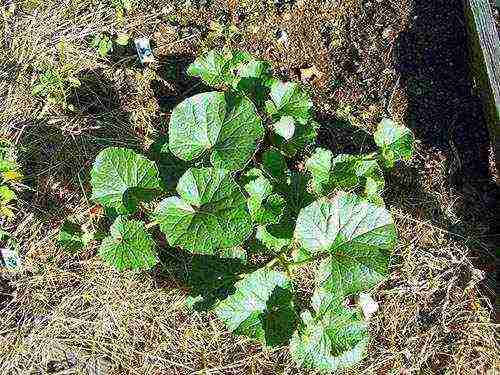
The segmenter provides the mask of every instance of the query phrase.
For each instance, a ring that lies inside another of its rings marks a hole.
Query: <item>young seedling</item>
[[[72,105],[68,103],[68,99],[73,89],[81,86],[80,80],[76,78],[66,69],[49,68],[41,73],[35,82],[32,88],[32,95],[45,98],[46,104],[41,114],[45,113],[50,106],[60,106],[64,109],[72,111],[75,109]]]
[[[101,58],[105,58],[106,57],[112,52],[113,52],[113,42],[111,36],[106,33],[100,33],[94,36],[91,44],[96,50],[98,54]]]
[[[23,177],[20,166],[18,164],[13,154],[13,145],[6,139],[2,138],[0,141],[0,218],[10,221],[14,219],[15,215],[15,203],[18,198],[14,189],[16,184],[22,181]]]

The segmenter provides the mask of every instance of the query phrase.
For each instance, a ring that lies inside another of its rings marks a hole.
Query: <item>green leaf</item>
[[[255,223],[262,225],[273,224],[278,223],[283,213],[286,202],[284,198],[277,194],[270,194],[266,199],[262,201],[258,199],[251,197],[248,201],[248,205],[249,211]]]
[[[387,273],[388,261],[387,252],[395,246],[397,237],[392,217],[384,207],[380,207],[352,193],[341,192],[330,199],[323,197],[300,211],[295,230],[295,237],[305,251],[312,255],[326,253],[341,257],[347,257],[351,261],[360,263],[380,273]]]
[[[99,34],[94,37],[92,41],[92,46],[96,48],[100,57],[106,57],[113,49],[113,43],[109,35],[105,34]]]
[[[291,214],[286,207],[279,223],[264,226],[262,225],[257,227],[256,238],[269,250],[277,253],[287,247],[291,246],[293,239],[293,233],[295,222],[295,218]]]
[[[241,96],[235,96],[218,92],[209,92],[196,95],[187,99],[174,108],[170,119],[169,136],[169,147],[173,154],[183,160],[190,161],[200,157],[205,153],[210,154],[210,159],[213,166],[234,171],[243,169],[256,150],[258,142],[264,137],[264,129],[255,108],[251,101]]]
[[[302,326],[300,330],[294,334],[290,343],[290,350],[293,360],[299,365],[306,368],[313,368],[321,370],[336,371],[350,367],[358,363],[363,357],[368,344],[367,324],[363,322],[360,313],[343,307],[339,307],[320,318],[314,317],[308,310],[301,314]]]
[[[247,201],[247,207],[254,222],[260,225],[273,224],[278,223],[283,213],[286,201],[279,194],[273,194],[273,187],[271,183],[263,174],[263,172],[255,168],[246,173],[244,178],[245,184],[245,189],[250,196]]]
[[[288,174],[280,177],[277,173],[282,169],[274,168],[275,161],[280,159],[271,158],[272,163],[267,164],[269,168],[270,173],[274,173],[277,182],[276,189],[285,199],[285,203],[282,214],[279,222],[275,224],[261,225],[257,226],[256,238],[269,250],[276,252],[282,251],[282,249],[291,245],[293,241],[293,234],[296,218],[300,210],[312,202],[314,198],[307,190],[307,180],[304,175],[298,172],[291,172],[287,170]],[[286,180],[281,178],[286,176]]]
[[[118,45],[125,46],[129,45],[130,37],[128,34],[124,33],[119,33],[115,40],[115,41]]]
[[[9,221],[14,219],[15,218],[15,214],[12,207],[7,205],[0,205],[0,217],[1,217]]]
[[[59,246],[71,252],[75,252],[85,247],[92,239],[91,234],[83,231],[81,226],[66,219],[59,231],[59,234],[57,242]]]
[[[252,168],[252,169],[245,173],[241,180],[243,182],[245,191],[251,196],[249,197],[254,197],[259,200],[262,201],[273,193],[273,186],[269,180],[265,177],[262,171],[256,168]]]
[[[319,124],[314,121],[310,121],[305,123],[295,122],[295,126],[293,136],[288,140],[277,133],[269,135],[273,144],[289,157],[295,157],[299,153],[304,152],[304,149],[314,143],[317,137],[317,131],[319,128]]]
[[[277,182],[282,183],[287,183],[289,179],[290,175],[286,162],[282,154],[277,150],[272,148],[265,151],[262,155],[262,166],[264,171]]]
[[[352,295],[356,295],[361,292],[368,291],[386,278],[386,272],[381,273],[361,263],[357,263],[348,257],[338,256],[330,256],[321,262],[316,272],[314,293],[312,299],[312,306],[318,314],[324,314],[333,309],[340,307],[344,302],[346,298]]]
[[[266,82],[271,78],[270,67],[267,62],[253,60],[239,67],[237,83],[235,86],[236,90],[244,93],[254,101],[258,108],[263,108],[269,95],[269,89],[266,85]]]
[[[123,9],[128,12],[130,12],[133,8],[133,1],[131,0],[122,0]]]
[[[357,172],[356,172],[359,178],[364,179],[365,188],[364,186],[364,196],[370,201],[379,205],[384,205],[384,202],[381,196],[385,186],[385,180],[383,172],[378,162],[374,160],[362,160],[358,165]]]
[[[9,188],[8,186],[4,185],[0,186],[0,203],[1,205],[5,205],[17,199],[17,197],[14,191]]]
[[[310,172],[312,176],[312,180],[313,188],[315,192],[324,194],[330,192],[330,173],[332,168],[332,164],[333,155],[331,151],[326,149],[321,148],[317,148],[311,157],[307,158],[305,165],[306,169]]]
[[[223,88],[235,86],[239,80],[235,72],[244,64],[254,59],[248,54],[243,52],[226,50],[222,51],[212,50],[207,53],[199,57],[188,67],[187,71],[190,76],[200,77],[207,85],[217,88]]]
[[[383,158],[385,164],[389,167],[393,167],[396,161],[403,160],[409,160],[413,157],[414,141],[414,137],[411,130],[401,125],[399,125],[390,119],[384,118],[378,126],[376,131],[374,134],[374,138],[375,142],[380,149],[382,158]]]
[[[242,78],[252,78],[265,79],[270,77],[270,67],[269,63],[253,59],[244,64],[239,66],[238,72],[238,76]]]
[[[361,186],[365,186],[364,193],[369,200],[379,204],[383,202],[381,198],[381,194],[385,185],[383,173],[377,161],[371,158],[371,156],[340,154],[334,158],[332,152],[329,150],[317,148],[313,155],[306,162],[306,169],[311,173],[312,179],[312,188],[315,194],[320,195],[328,195],[336,190],[344,190],[351,191]]]
[[[143,222],[135,220],[130,220],[120,215],[114,222],[110,229],[110,235],[103,240],[99,250],[99,255],[109,264],[113,266],[120,271],[128,269],[136,270],[141,269],[146,270],[150,269],[159,261],[156,252],[156,246],[151,236],[147,231]]]
[[[6,172],[8,171],[17,169],[18,167],[17,163],[16,163],[13,161],[2,159],[0,159],[0,172]]]
[[[154,217],[159,223],[161,231],[165,233],[170,246],[178,246],[193,253],[206,254],[214,254],[217,250],[236,246],[242,244],[252,232],[252,223],[246,207],[246,199],[232,177],[229,171],[215,168],[191,168],[180,179],[176,189],[180,197],[169,197],[160,202],[154,213]]]
[[[214,310],[217,315],[225,324],[230,331],[236,334],[243,335],[259,340],[268,346],[274,346],[286,344],[292,335],[296,322],[296,314],[293,302],[292,284],[283,273],[262,268],[246,276],[240,281],[235,284],[236,292],[218,304]]]
[[[311,111],[313,103],[308,93],[302,89],[298,83],[294,82],[284,82],[276,80],[271,84],[270,93],[272,104],[270,102],[271,109],[267,112],[273,117],[278,116],[290,116],[300,123],[306,123],[312,118]]]
[[[142,201],[150,201],[162,191],[161,181],[159,177],[159,172],[155,163],[129,149],[113,147],[109,147],[100,152],[97,156],[91,171],[92,199],[108,208],[112,208],[123,214],[136,212],[137,204]]]

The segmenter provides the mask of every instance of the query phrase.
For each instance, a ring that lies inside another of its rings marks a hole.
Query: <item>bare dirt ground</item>
[[[348,0],[344,1],[239,1],[233,8],[223,1],[143,2],[119,20],[111,3],[86,0],[38,2],[33,0],[17,2],[14,14],[9,16],[4,5],[0,57],[0,122],[4,133],[17,144],[26,179],[16,221],[2,225],[17,238],[25,266],[21,274],[0,273],[0,374],[304,374],[311,373],[294,367],[286,348],[270,351],[245,339],[231,335],[210,314],[186,312],[183,303],[187,286],[174,277],[167,263],[150,274],[115,273],[95,258],[95,245],[76,257],[63,253],[55,244],[57,229],[68,214],[83,225],[95,226],[102,214],[89,200],[88,171],[97,151],[112,144],[147,150],[156,136],[164,133],[171,109],[184,98],[205,89],[183,71],[199,52],[222,44],[225,37],[215,30],[222,27],[233,47],[246,50],[271,62],[274,70],[285,79],[301,80],[312,93],[321,127],[319,143],[339,153],[371,149],[370,133],[383,116],[390,116],[412,128],[418,140],[416,157],[389,175],[385,200],[396,220],[400,241],[395,253],[391,276],[375,294],[382,307],[371,324],[372,340],[366,360],[352,374],[495,374],[499,368],[493,305],[495,298],[495,252],[500,242],[496,216],[499,191],[488,136],[468,64],[462,2]],[[39,116],[44,103],[31,95],[32,83],[46,66],[54,66],[84,82],[67,97],[78,109],[75,113],[51,107],[46,116]],[[157,62],[146,68],[137,63],[134,50],[117,51],[107,58],[99,58],[89,43],[95,34],[102,31],[150,37]]]

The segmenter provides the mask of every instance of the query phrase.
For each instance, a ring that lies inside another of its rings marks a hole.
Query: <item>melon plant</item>
[[[118,270],[150,270],[159,260],[159,248],[156,241],[160,230],[171,248],[230,262],[236,258],[243,263],[252,257],[267,260],[258,267],[209,269],[206,276],[192,275],[201,280],[210,280],[205,286],[212,299],[210,307],[231,332],[257,340],[269,347],[289,345],[292,357],[300,366],[332,371],[354,365],[363,357],[369,340],[366,321],[356,297],[369,292],[387,277],[391,251],[398,240],[394,222],[382,199],[385,184],[384,169],[394,167],[398,161],[410,159],[413,151],[413,136],[410,130],[388,119],[383,120],[373,136],[379,151],[364,155],[336,154],[331,150],[315,147],[318,125],[313,117],[311,96],[297,83],[281,81],[273,76],[268,64],[243,52],[213,50],[198,58],[188,69],[188,73],[201,79],[215,90],[191,96],[173,108],[168,126],[168,139],[161,150],[165,157],[157,163],[132,150],[114,147],[106,148],[99,153],[91,170],[92,199],[104,207],[114,219],[108,236],[103,239],[98,252],[103,259]],[[304,266],[315,273],[315,286],[309,303],[299,303],[296,294]]]

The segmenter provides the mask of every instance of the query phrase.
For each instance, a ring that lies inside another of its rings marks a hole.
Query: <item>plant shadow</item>
[[[160,253],[160,265],[155,275],[157,281],[162,287],[170,289],[174,288],[182,291],[187,295],[186,302],[186,308],[199,312],[207,312],[211,310],[219,303],[237,292],[235,284],[242,279],[244,275],[259,269],[263,264],[259,262],[247,261],[246,259],[222,257],[211,255],[193,255],[182,250],[166,247]],[[264,339],[269,346],[278,346],[287,343],[294,331],[298,322],[298,314],[294,304],[294,294],[289,290],[276,286],[266,304],[266,310],[246,320],[235,332],[253,332],[255,336]],[[259,322],[258,326],[250,327],[245,324],[251,321],[255,324]],[[264,336],[262,337],[262,328]]]
[[[200,79],[191,77],[187,73],[187,68],[194,60],[194,55],[186,54],[177,54],[173,55],[166,55],[157,57],[158,62],[157,73],[160,79],[153,80],[151,83],[151,88],[162,112],[169,112],[178,104],[187,98],[202,92],[212,91],[212,89],[204,84]]]
[[[79,72],[76,78],[81,82],[80,86],[72,90],[71,96],[67,99],[67,103],[74,106],[79,114],[88,115],[98,115],[118,110],[120,107],[119,97],[111,82],[106,77],[101,69],[90,69]]]
[[[373,152],[377,149],[373,139],[373,135],[366,131],[349,123],[348,121],[337,118],[330,114],[320,114],[317,115],[320,126],[318,133],[318,142],[317,146],[324,147],[330,149],[335,155],[343,153],[348,154],[361,154]]]
[[[265,334],[265,339],[266,345],[273,347],[282,345],[286,345],[292,336],[298,324],[298,316],[297,312],[291,303],[294,299],[293,293],[289,290],[276,286],[266,304],[267,309],[265,313],[261,314],[260,318]]]
[[[59,222],[77,207],[82,197],[90,191],[89,183],[91,166],[97,154],[105,147],[116,146],[140,149],[139,140],[130,120],[130,115],[120,108],[119,97],[111,81],[107,80],[100,70],[89,70],[81,73],[78,77],[82,84],[72,92],[69,99],[76,109],[72,112],[65,111],[58,115],[45,119],[26,121],[22,126],[18,142],[22,147],[19,157],[19,161],[26,177],[24,183],[31,188],[26,189],[22,197],[23,201],[30,202],[30,210],[43,222]]]
[[[194,255],[180,249],[176,249],[167,247],[160,252],[160,258],[161,266],[159,271],[156,276],[163,283],[169,283],[173,287],[187,292],[187,305],[196,311],[208,311],[219,301],[224,299],[235,292],[234,285],[243,273],[250,272],[253,268],[240,259],[236,258],[223,258],[211,255]]]

